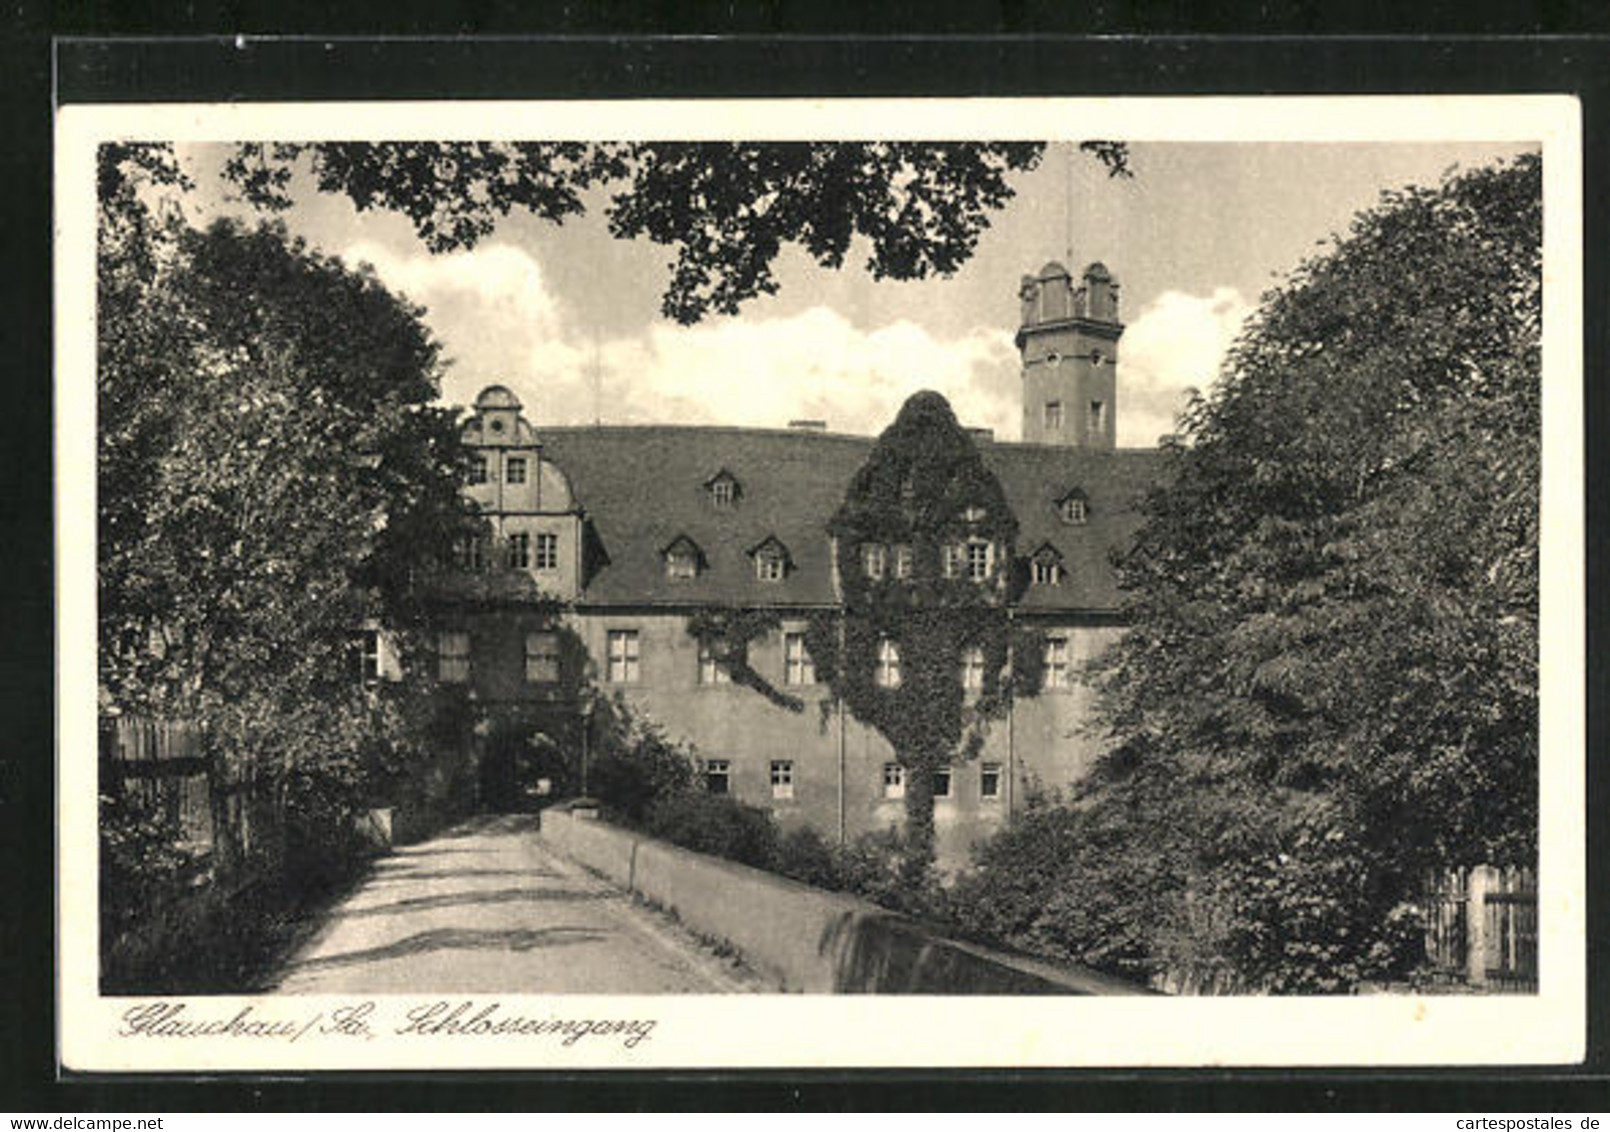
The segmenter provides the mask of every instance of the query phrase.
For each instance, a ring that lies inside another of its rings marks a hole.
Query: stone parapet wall
[[[691,852],[574,812],[551,809],[542,814],[542,837],[563,855],[673,913],[692,931],[724,941],[738,950],[750,966],[790,992],[819,993],[996,994],[1148,994],[1146,989],[1086,970],[989,949],[948,938],[928,926],[847,895],[820,890],[766,872]]]

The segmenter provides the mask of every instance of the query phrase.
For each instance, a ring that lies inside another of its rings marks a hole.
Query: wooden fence
[[[199,731],[188,722],[126,715],[104,720],[101,735],[105,789],[119,789],[138,796],[175,825],[193,848],[206,852],[214,846],[214,828],[208,766]]]
[[[1488,990],[1536,993],[1538,981],[1537,930],[1537,899],[1535,875],[1531,869],[1481,866],[1470,869],[1445,870],[1428,876],[1426,888],[1426,942],[1428,959],[1436,973],[1446,980]]]

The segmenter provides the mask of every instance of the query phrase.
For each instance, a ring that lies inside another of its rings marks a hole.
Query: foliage
[[[842,617],[817,617],[808,630],[806,641],[819,675],[859,720],[875,729],[891,744],[897,760],[906,768],[907,883],[920,889],[933,862],[933,776],[935,769],[976,754],[985,726],[1004,712],[1014,687],[1007,666],[1010,636],[1005,598],[1018,524],[999,485],[941,395],[927,391],[911,396],[851,481],[843,503],[830,522],[844,604]],[[946,574],[945,554],[971,540],[989,547],[994,566],[987,579],[973,582],[959,569]],[[971,699],[960,685],[963,654],[970,647],[983,651],[984,687]],[[884,641],[899,649],[899,685],[881,686],[876,668]],[[886,557],[881,577],[871,577],[862,557],[870,546]],[[897,548],[909,548],[910,569],[904,576],[896,566]]]
[[[1171,449],[1171,476],[1145,500],[1145,524],[1119,566],[1131,629],[1100,663],[1102,725],[1113,741],[1085,800],[1098,824],[1130,828],[1115,865],[1154,894],[1134,910],[1165,968],[1221,964],[1231,982],[1288,990],[1339,990],[1404,971],[1414,947],[1402,915],[1424,867],[1449,863],[1528,863],[1535,852],[1537,727],[1537,556],[1540,423],[1541,170],[1538,157],[1528,157],[1391,194],[1269,296],[1230,354],[1217,389],[1194,403],[1184,420],[1188,441]],[[1066,883],[1094,881],[1110,868],[1094,865]],[[1077,947],[1091,947],[1099,925],[1079,929]]]
[[[255,143],[238,146],[224,172],[249,201],[265,208],[288,208],[295,169],[304,168],[320,191],[345,195],[361,210],[380,207],[406,215],[430,251],[470,248],[493,231],[498,219],[518,209],[555,224],[584,212],[590,190],[613,189],[605,214],[612,234],[621,238],[645,237],[676,252],[662,312],[681,323],[695,323],[708,313],[734,314],[746,300],[778,290],[771,266],[786,245],[795,244],[821,266],[839,268],[857,236],[868,246],[867,269],[877,278],[913,279],[952,274],[970,256],[992,213],[1014,195],[1007,175],[1034,169],[1044,148],[1036,143],[823,142],[799,143],[697,142],[575,143],[394,142],[384,143]],[[1128,151],[1122,142],[1091,141],[1080,147],[1116,176],[1128,175]]]
[[[694,785],[695,758],[690,748],[668,738],[659,725],[632,711],[628,703],[618,694],[612,699],[599,699],[595,706],[593,751],[588,772],[588,792],[599,800],[610,815],[632,825],[642,825],[659,801],[688,793]]]
[[[805,884],[824,889],[842,888],[835,847],[813,826],[803,825],[790,830],[780,837],[774,869],[780,874]]]
[[[462,467],[453,417],[430,405],[438,393],[438,352],[415,310],[388,294],[375,278],[309,251],[272,225],[249,230],[223,221],[202,232],[148,212],[140,184],[169,177],[160,149],[108,146],[102,148],[98,315],[100,674],[104,702],[122,709],[189,721],[202,731],[217,791],[266,798],[285,834],[260,843],[309,863],[328,860],[353,811],[368,804],[420,751],[431,700],[415,665],[403,685],[360,680],[353,632],[368,618],[396,626],[404,655],[423,650],[424,610],[411,580],[431,567],[466,521],[458,489]],[[221,829],[218,850],[228,867],[254,847]]]
[[[715,606],[702,608],[688,617],[687,633],[706,647],[723,667],[733,683],[755,691],[777,706],[793,712],[803,712],[803,700],[778,688],[752,667],[748,660],[751,644],[765,638],[781,626],[781,616],[774,610]]]
[[[666,795],[653,804],[648,811],[645,827],[649,834],[693,851],[717,856],[756,868],[771,869],[779,851],[777,827],[768,811],[741,802],[729,795],[712,794],[701,791],[688,791]]]

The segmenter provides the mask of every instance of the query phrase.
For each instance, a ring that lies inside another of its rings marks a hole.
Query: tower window
[[[1092,435],[1102,435],[1105,431],[1105,407],[1102,401],[1094,400],[1090,402],[1089,427]]]
[[[1044,428],[1049,431],[1060,431],[1063,426],[1063,409],[1061,401],[1049,401],[1044,406]]]
[[[527,461],[525,457],[517,456],[508,456],[506,463],[506,482],[510,484],[524,484],[526,480]]]

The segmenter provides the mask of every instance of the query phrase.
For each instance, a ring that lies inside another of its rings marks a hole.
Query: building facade
[[[480,754],[482,803],[494,807],[521,783],[509,751],[536,731],[569,757],[582,758],[587,740],[586,704],[597,694],[616,695],[698,750],[706,787],[770,809],[782,825],[810,824],[831,838],[850,839],[903,821],[903,773],[882,736],[857,722],[817,679],[804,637],[809,620],[838,610],[840,588],[827,526],[874,438],[830,433],[815,421],[776,430],[685,426],[546,427],[524,419],[518,399],[496,384],[479,394],[462,436],[473,458],[468,494],[487,521],[488,537],[459,548],[464,574],[498,573],[499,585],[469,586],[444,611],[436,658],[438,680],[464,684],[479,712],[506,721],[507,740],[488,732]],[[1056,788],[1078,779],[1100,750],[1089,729],[1091,697],[1079,669],[1121,631],[1110,553],[1127,542],[1138,521],[1133,504],[1158,472],[1158,452],[1116,447],[1118,285],[1100,263],[1089,266],[1079,286],[1055,263],[1024,281],[1017,343],[1022,356],[1023,441],[1012,444],[975,431],[979,453],[1000,481],[1020,528],[1012,554],[971,566],[1005,587],[1012,618],[1044,633],[1044,687],[994,724],[977,758],[955,765],[936,791],[935,818],[941,864],[957,864],[1037,787]],[[750,645],[748,665],[782,695],[771,698],[735,681],[689,630],[691,617],[711,608],[765,610],[777,627]],[[901,563],[869,554],[863,568],[896,572]],[[898,680],[898,657],[879,657],[879,672]],[[966,688],[982,677],[964,664],[957,677]]]

